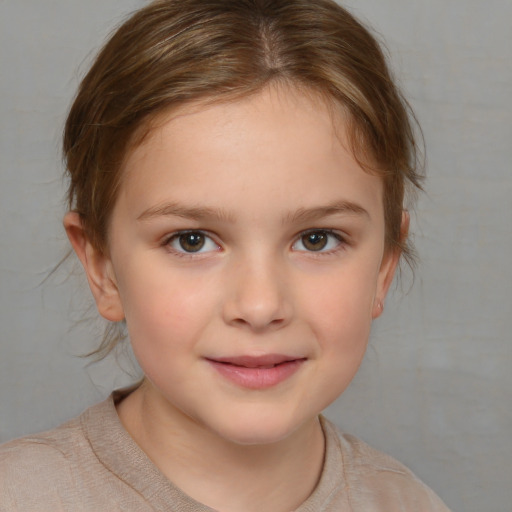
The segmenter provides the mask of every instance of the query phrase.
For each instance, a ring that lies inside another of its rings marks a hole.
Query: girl
[[[109,40],[82,83],[65,125],[64,152],[70,180],[69,205],[63,224],[73,247],[83,265],[100,314],[115,324],[126,324],[133,350],[145,375],[141,384],[117,393],[56,430],[3,445],[0,461],[0,511],[47,511],[150,510],[203,511],[447,511],[437,496],[396,461],[335,428],[319,413],[346,389],[363,359],[372,321],[383,313],[384,301],[400,257],[412,255],[407,243],[408,217],[403,205],[406,187],[418,187],[420,178],[415,169],[415,143],[405,104],[391,78],[377,43],[364,27],[332,0],[159,0],[136,12]],[[111,351],[118,337],[108,336],[97,351],[101,354]]]

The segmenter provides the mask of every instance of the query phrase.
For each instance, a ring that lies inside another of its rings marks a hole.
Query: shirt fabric
[[[79,417],[45,433],[14,440],[0,447],[0,512],[111,512],[122,511],[150,512],[212,512],[212,509],[197,502],[175,486],[156,467],[125,430],[118,417],[114,403],[122,398],[122,393],[114,393],[109,399],[88,409]],[[320,417],[326,441],[326,450],[321,477],[313,494],[294,512],[450,512],[439,498],[400,463],[354,437],[340,432],[330,421]]]

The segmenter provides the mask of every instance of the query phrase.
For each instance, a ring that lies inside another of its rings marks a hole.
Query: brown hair
[[[349,132],[354,153],[367,169],[383,177],[387,247],[401,250],[410,262],[412,252],[400,232],[405,187],[420,188],[421,175],[418,171],[417,154],[410,109],[395,85],[380,47],[368,30],[349,13],[332,0],[157,0],[133,14],[109,39],[82,82],[66,122],[63,149],[70,181],[68,195],[69,207],[79,213],[89,240],[100,250],[108,251],[108,223],[122,177],[122,163],[128,151],[140,143],[155,117],[165,111],[197,100],[227,101],[255,93],[275,80],[319,93],[331,104],[342,107],[349,115]]]

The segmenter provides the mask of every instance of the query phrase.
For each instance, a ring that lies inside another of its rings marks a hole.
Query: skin
[[[330,113],[321,100],[292,89],[269,87],[251,98],[199,108],[185,108],[166,117],[126,159],[121,189],[111,217],[108,254],[102,254],[87,241],[77,213],[67,213],[64,223],[71,242],[84,266],[100,313],[110,321],[126,320],[135,354],[146,377],[143,385],[118,405],[119,417],[131,435],[166,476],[196,500],[221,511],[289,511],[299,506],[313,491],[322,469],[324,439],[317,415],[346,389],[359,367],[367,345],[372,320],[379,316],[400,255],[386,250],[382,181],[362,170],[349,150],[343,116]],[[261,389],[251,389],[225,378],[211,363],[211,359],[277,354],[298,360],[296,371],[280,383]],[[180,243],[183,229],[205,236],[205,245],[197,252],[187,252]],[[311,233],[328,243],[319,250],[311,250]],[[406,216],[401,230],[406,233]]]

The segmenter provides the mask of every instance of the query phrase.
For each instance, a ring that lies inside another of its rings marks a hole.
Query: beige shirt
[[[115,396],[85,411],[82,415],[51,431],[9,442],[0,447],[0,512],[99,512],[132,511],[213,512],[210,508],[198,503],[172,484],[158,469],[138,446],[123,427],[115,410]],[[390,457],[373,449],[353,436],[340,433],[332,423],[321,418],[326,440],[326,456],[320,481],[312,494],[295,512],[449,512],[440,499],[405,467]]]

